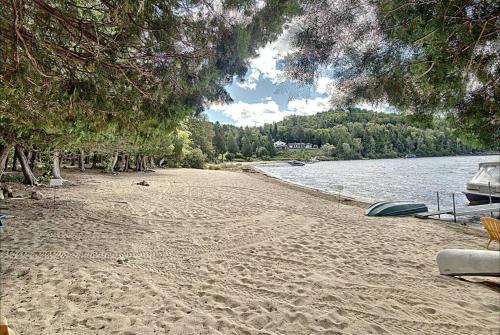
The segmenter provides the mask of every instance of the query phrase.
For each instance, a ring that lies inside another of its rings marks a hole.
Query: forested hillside
[[[308,158],[317,157],[327,159],[353,159],[402,157],[409,153],[419,156],[440,156],[472,153],[478,149],[466,145],[461,140],[454,136],[447,126],[446,121],[436,118],[433,122],[423,125],[416,123],[401,114],[381,113],[357,109],[353,109],[344,112],[330,111],[310,116],[290,116],[277,123],[258,127],[239,128],[234,126],[215,123],[212,130],[207,120],[200,117],[191,120],[197,127],[192,127],[192,146],[199,148],[210,159],[222,159],[222,154],[227,160],[237,159],[282,157],[287,158]],[[272,144],[279,140],[289,143],[296,142],[310,143],[320,148],[313,149],[277,151]],[[205,124],[204,132],[200,124]]]

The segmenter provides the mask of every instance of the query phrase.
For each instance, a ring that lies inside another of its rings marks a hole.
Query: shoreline
[[[301,190],[309,194],[322,197],[326,199],[334,201],[339,202],[339,198],[337,194],[318,189],[308,186],[302,184],[296,183],[282,179],[259,168],[258,166],[252,164],[251,168],[258,173],[267,177],[278,183],[284,184],[293,189]],[[361,208],[365,208],[371,204],[356,198],[355,197],[345,196],[341,194],[340,199],[340,203],[357,207]]]
[[[261,169],[256,166],[249,166],[255,173],[265,177],[271,182],[284,185],[292,189],[300,191],[310,195],[318,197],[339,203],[338,197],[336,194],[297,183],[291,182],[280,178]],[[412,216],[402,216],[399,218],[407,218],[409,217],[414,218],[420,221],[430,221],[439,224],[443,224],[453,229],[455,229],[464,233],[484,237],[489,236],[480,223],[474,223],[469,220],[453,222],[452,216],[449,218],[444,218],[430,217],[426,219],[418,219],[411,215]],[[340,203],[347,206],[351,206],[363,209],[365,209],[372,204],[353,197],[343,196],[341,194]]]

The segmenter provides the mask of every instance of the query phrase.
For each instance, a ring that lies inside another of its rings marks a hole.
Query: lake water
[[[427,204],[430,209],[437,209],[436,191],[440,193],[441,208],[452,208],[452,192],[455,196],[457,206],[463,206],[469,203],[462,192],[466,184],[478,170],[478,163],[488,161],[500,161],[500,156],[461,156],[459,157],[442,157],[403,159],[388,159],[320,162],[301,166],[290,166],[287,162],[258,165],[258,168],[275,177],[298,184],[333,193],[337,193],[337,185],[341,185],[344,189],[340,193],[366,202],[387,201],[415,201]]]

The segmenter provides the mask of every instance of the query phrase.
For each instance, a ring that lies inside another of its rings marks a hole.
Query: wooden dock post
[[[455,197],[455,193],[452,193],[453,207],[453,211],[454,221],[456,224],[456,212]]]
[[[439,192],[436,192],[437,196],[437,203],[438,213],[440,210],[440,203]],[[438,218],[440,218],[440,214],[438,214]]]
[[[491,182],[488,182],[489,198],[489,203],[491,206],[492,202],[491,189]],[[490,212],[490,216],[493,217],[494,217],[493,212]]]

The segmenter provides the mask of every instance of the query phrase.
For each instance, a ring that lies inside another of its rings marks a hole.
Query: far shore
[[[242,161],[225,161],[231,163],[239,163],[243,165],[265,164],[282,163],[295,159],[293,158],[281,158],[273,157],[273,159],[268,160],[246,161],[240,162]],[[428,158],[453,157],[457,157],[480,156],[493,156],[500,155],[500,152],[490,151],[486,152],[481,152],[462,155],[435,156],[419,156],[409,159]],[[384,158],[367,158],[355,159],[358,160],[371,160],[394,159],[407,159],[404,157],[388,157]],[[331,157],[331,159],[320,160],[322,161],[352,161],[350,160],[341,160]],[[295,148],[290,150],[296,150]]]

